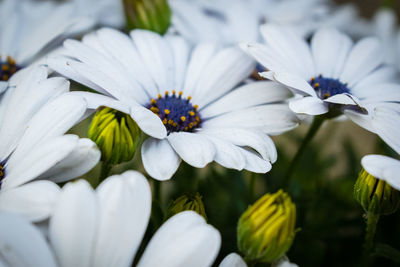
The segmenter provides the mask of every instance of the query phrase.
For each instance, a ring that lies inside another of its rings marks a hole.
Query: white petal
[[[372,123],[372,116],[363,114],[347,109],[343,111],[346,116],[361,127],[369,131],[374,133],[376,132]]]
[[[372,121],[373,126],[377,134],[393,149],[400,154],[400,127],[398,127],[400,124],[400,118],[399,113],[393,110],[385,108],[376,108],[375,111],[374,117]]]
[[[202,74],[205,70],[205,66],[209,63],[217,51],[218,50],[216,45],[211,43],[201,43],[193,49],[187,69],[186,78],[183,89],[185,96],[193,95],[195,91],[200,78]]]
[[[90,170],[99,162],[101,154],[95,143],[90,140],[85,138],[80,138],[77,145],[68,156],[63,159],[54,166],[39,177],[39,179],[49,179],[53,181],[58,183],[66,181],[80,176],[84,174]]]
[[[368,75],[372,71],[378,67],[382,62],[383,58],[383,54],[381,50],[380,42],[375,38],[365,38],[360,41],[354,46],[349,55],[340,78],[341,81],[348,83],[350,88],[359,81]]]
[[[220,263],[219,267],[247,267],[246,263],[244,261],[241,256],[235,253],[231,253],[223,259],[224,260]]]
[[[205,137],[201,135],[195,133],[183,132],[174,132],[167,137],[172,147],[176,152],[184,161],[193,166],[199,168],[203,168],[209,163],[213,161],[216,153],[216,150],[212,142]]]
[[[130,110],[130,114],[132,118],[138,125],[143,132],[153,137],[158,139],[162,139],[166,137],[167,133],[166,129],[161,120],[157,115],[148,109],[139,105],[131,105]]]
[[[174,68],[174,63],[172,50],[166,40],[158,34],[150,31],[135,29],[130,34],[135,46],[138,51],[143,62],[144,67],[151,75],[154,81],[158,87],[158,92],[161,93],[175,89],[173,88]]]
[[[220,129],[206,129],[201,131],[201,133],[209,135],[216,136],[233,144],[237,146],[246,147],[252,148],[258,152],[263,158],[272,162],[275,162],[277,158],[277,153],[276,148],[272,140],[269,136],[265,134],[260,131],[244,129],[234,128],[224,128]]]
[[[177,170],[181,162],[181,159],[176,153],[171,146],[167,139],[159,140],[152,138],[148,138],[142,145],[141,149],[142,159],[143,165],[147,173],[152,177],[160,181],[169,180]]]
[[[2,190],[0,194],[0,211],[7,211],[20,214],[22,215],[31,221],[40,221],[49,217],[53,210],[59,195],[59,187],[54,183],[47,181],[36,181],[8,190]]]
[[[364,169],[370,174],[377,178],[385,181],[393,187],[398,190],[400,190],[400,179],[399,175],[400,171],[400,161],[386,156],[376,155],[368,155],[363,157],[361,162]]]
[[[260,27],[261,33],[267,45],[269,50],[276,54],[283,60],[291,64],[293,69],[295,69],[294,73],[304,78],[310,77],[314,72],[314,65],[311,53],[309,46],[305,40],[299,37],[299,35],[294,31],[286,27],[279,26],[271,24],[265,24]],[[275,71],[274,68],[270,70]]]
[[[50,242],[57,256],[58,261],[62,267],[77,266],[85,267],[91,266],[92,251],[95,240],[98,220],[97,215],[97,206],[95,193],[88,183],[84,179],[79,181],[65,185],[63,189],[53,215],[50,220],[49,231]]]
[[[166,35],[166,39],[170,45],[173,52],[175,69],[174,74],[175,75],[174,79],[173,88],[178,88],[179,91],[183,89],[183,84],[185,80],[187,67],[190,57],[190,47],[188,43],[181,37],[176,36],[172,35]]]
[[[205,129],[228,128],[250,128],[262,131],[268,134],[278,134],[292,129],[298,125],[298,119],[294,113],[290,110],[286,104],[268,104],[249,108],[242,110],[232,112],[207,120],[202,123],[202,127]]]
[[[315,33],[312,39],[312,51],[317,73],[321,74],[325,77],[334,78],[338,78],[341,73],[349,52],[353,44],[352,40],[346,35],[339,32],[339,31],[332,29],[323,29]]]
[[[139,262],[138,267],[147,267],[156,266],[161,262],[164,267],[184,267],[189,266],[194,267],[211,266],[220,248],[221,238],[219,232],[213,227],[207,224],[203,218],[195,212],[189,211],[185,211],[174,216],[164,223],[152,238]]]
[[[16,159],[13,154],[5,165],[7,173],[3,181],[2,186],[3,189],[11,188],[22,184],[36,178],[55,165],[61,160],[63,159],[77,146],[78,140],[77,136],[69,135],[54,138],[46,142],[41,143],[41,145],[28,153]]]
[[[86,109],[86,102],[80,97],[67,93],[58,97],[41,108],[29,122],[26,130],[16,150],[11,157],[18,158],[22,157],[36,146],[45,140],[50,138],[59,136],[65,133],[81,119]]]
[[[335,103],[333,104],[350,105],[355,105],[360,106],[360,102],[356,97],[352,95],[347,93],[342,93],[344,94],[337,94],[330,97],[324,100],[324,102]]]
[[[99,204],[98,231],[95,244],[92,266],[104,267],[113,266],[131,266],[133,259],[145,232],[150,215],[151,205],[151,194],[150,187],[146,179],[142,174],[132,171],[128,171],[122,174],[110,177],[103,182],[97,189]]]
[[[237,48],[227,48],[218,52],[205,67],[205,69],[201,75],[198,82],[194,93],[193,94],[193,101],[201,107],[223,95],[250,75],[254,69],[255,65],[252,59],[239,49]]]
[[[57,265],[50,249],[46,242],[45,238],[41,235],[40,231],[27,221],[20,217],[9,213],[0,212],[0,227],[3,231],[0,231],[0,263],[5,262],[6,266],[27,267],[35,267],[39,266],[48,267],[56,267]]]
[[[90,109],[94,109],[94,110],[100,107],[100,106],[104,106],[112,108],[128,114],[130,109],[129,104],[111,97],[95,93],[86,92],[74,91],[69,94],[76,95],[83,98],[87,103],[87,108]]]
[[[266,173],[270,171],[272,167],[271,163],[267,160],[265,160],[257,155],[253,152],[242,148],[242,152],[246,159],[246,164],[245,169],[252,172],[259,173]]]
[[[244,157],[241,152],[241,149],[233,144],[222,139],[214,136],[205,134],[205,136],[210,139],[216,149],[216,153],[214,161],[223,166],[224,167],[238,170],[240,171],[245,167],[246,161]]]
[[[282,101],[286,99],[291,95],[290,91],[286,89],[283,85],[276,83],[268,81],[261,81],[244,85],[235,89],[231,92],[204,108],[200,110],[202,117],[205,118],[210,117],[224,113],[249,107],[268,103],[272,103]]]
[[[307,81],[302,78],[301,77],[292,75],[293,74],[279,72],[275,72],[273,76],[276,81],[287,86],[296,93],[298,93],[304,95],[308,95],[312,96],[317,97],[316,93],[314,89]]]
[[[329,110],[327,106],[322,100],[317,97],[307,96],[309,97],[306,97],[290,100],[289,104],[289,108],[294,112],[302,114],[314,115],[318,115],[327,113]]]

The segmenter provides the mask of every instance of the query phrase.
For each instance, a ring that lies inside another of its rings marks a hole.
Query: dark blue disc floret
[[[147,105],[148,110],[149,109],[159,116],[166,128],[168,133],[184,131],[188,132],[192,132],[200,126],[201,120],[198,110],[198,105],[192,105],[190,101],[191,97],[186,98],[182,98],[182,92],[179,92],[177,96],[175,89],[173,90],[171,96],[167,90],[164,95],[159,94],[157,99],[151,99],[150,104]]]
[[[347,86],[347,84],[343,83],[337,79],[330,78],[326,78],[321,75],[320,75],[316,77],[312,77],[309,82],[316,92],[319,98],[324,99],[326,99],[334,95],[346,93],[350,93],[350,91]]]
[[[21,69],[20,66],[17,65],[15,60],[11,57],[7,56],[7,57],[5,60],[0,57],[0,80],[3,81],[8,81],[12,75],[20,69]]]

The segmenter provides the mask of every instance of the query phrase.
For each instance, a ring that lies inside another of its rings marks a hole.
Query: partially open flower
[[[358,178],[354,187],[354,195],[355,199],[359,202],[365,211],[369,213],[380,214],[386,215],[394,213],[398,209],[400,202],[400,196],[399,192],[393,188],[384,180],[377,178],[368,173],[364,168],[360,173]]]
[[[245,258],[251,261],[259,261],[267,263],[274,262],[285,254],[291,246],[295,236],[295,232],[296,208],[289,195],[280,189],[276,194],[266,194],[246,210],[239,220],[238,227],[238,245],[239,249],[245,256]]]
[[[194,211],[200,215],[205,219],[207,220],[207,217],[205,211],[204,205],[202,200],[202,196],[197,192],[193,195],[189,194],[185,194],[179,197],[173,201],[168,209],[167,216],[167,218],[171,217],[174,215],[184,211],[188,211],[189,210]]]
[[[89,128],[88,137],[96,143],[102,152],[102,160],[112,164],[117,164],[131,160],[135,153],[138,144],[141,138],[141,132],[139,128],[129,115],[107,107],[101,107],[96,113]]]

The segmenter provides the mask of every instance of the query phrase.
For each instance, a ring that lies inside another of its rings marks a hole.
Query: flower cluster
[[[321,216],[311,211],[320,200],[321,192],[336,191],[320,187],[323,182],[296,180],[303,173],[297,170],[309,151],[311,140],[322,126],[337,124],[354,127],[344,121],[348,119],[378,138],[387,155],[364,155],[360,152],[362,169],[354,187],[354,196],[364,210],[367,224],[364,247],[359,263],[375,250],[374,235],[380,216],[395,213],[400,203],[400,34],[393,2],[377,11],[373,19],[361,18],[358,7],[352,4],[339,5],[329,0],[72,0],[68,1],[2,0],[0,6],[0,124],[0,266],[213,266],[250,266],[261,264],[276,266],[296,266],[288,258],[305,265],[311,264],[298,257],[298,250],[290,251],[298,236],[303,241],[314,235],[307,221]],[[293,159],[285,165],[284,147],[289,146],[285,138],[294,139],[291,132],[297,128],[310,128]],[[320,176],[317,162],[321,154],[308,159],[306,176]],[[356,172],[361,168],[350,162],[343,162]],[[304,192],[310,186],[316,189],[310,195]],[[384,255],[400,255],[395,249]]]

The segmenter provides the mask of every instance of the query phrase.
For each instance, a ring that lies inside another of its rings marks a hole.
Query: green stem
[[[370,254],[373,248],[374,240],[377,224],[379,220],[379,214],[371,213],[373,212],[368,212],[367,215],[367,219],[366,232],[364,246],[364,251],[366,255],[366,256]]]
[[[310,127],[308,132],[293,159],[286,174],[284,181],[285,181],[285,188],[289,185],[292,175],[307,147],[310,142],[324,122],[325,118],[324,116],[315,116],[313,121]]]
[[[250,178],[248,192],[249,202],[252,203],[254,201],[255,197],[255,189],[257,174],[255,173],[250,173]]]
[[[109,163],[104,161],[105,162],[102,162],[101,166],[101,170],[99,179],[98,184],[99,184],[105,179],[108,177],[110,172],[112,168],[112,164]]]

